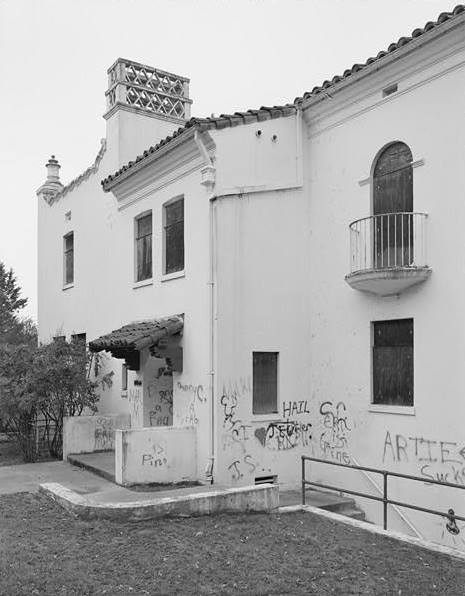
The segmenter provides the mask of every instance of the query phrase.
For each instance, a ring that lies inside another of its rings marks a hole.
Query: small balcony
[[[431,268],[427,266],[426,251],[426,231],[427,213],[398,212],[369,216],[350,223],[350,239],[351,269],[345,280],[354,289],[380,296],[388,296],[400,294],[411,287],[425,281],[431,275]]]

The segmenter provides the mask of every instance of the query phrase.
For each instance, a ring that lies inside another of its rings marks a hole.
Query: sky
[[[61,163],[61,180],[65,184],[85,170],[94,160],[105,132],[104,111],[108,67],[120,56],[189,77],[193,116],[206,116],[286,103],[353,65],[364,61],[441,13],[451,11],[455,4],[449,0],[0,0],[0,172],[2,183],[0,198],[0,260],[15,271],[24,296],[30,300],[22,314],[37,319],[37,189],[45,180],[45,164],[51,154],[55,154]]]

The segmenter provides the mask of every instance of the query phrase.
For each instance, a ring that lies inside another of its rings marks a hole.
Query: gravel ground
[[[0,497],[0,595],[41,594],[45,595],[126,594],[138,595],[173,594],[239,594],[352,595],[415,595],[444,594],[458,596],[465,594],[465,564],[458,560],[306,513],[280,514],[242,514],[156,520],[141,523],[89,522],[75,519],[43,495],[22,493]]]

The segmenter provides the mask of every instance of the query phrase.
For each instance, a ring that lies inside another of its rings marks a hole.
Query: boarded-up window
[[[376,217],[373,232],[373,246],[374,268],[381,268],[397,266],[410,266],[414,260],[413,243],[414,230],[412,217],[413,207],[413,186],[412,153],[408,146],[400,141],[390,145],[379,155],[374,169],[373,180],[373,213]]]
[[[181,198],[165,206],[164,220],[165,224],[164,229],[165,251],[165,274],[184,270],[184,199]]]
[[[404,406],[413,406],[413,373],[414,369],[413,358],[413,319],[404,319],[400,320],[373,322],[373,403]]]
[[[277,393],[278,375],[278,352],[253,352],[253,414],[262,414],[277,413],[277,405],[278,397]]]
[[[150,213],[136,219],[136,281],[140,281],[152,278],[152,214]]]
[[[73,232],[72,232],[64,236],[64,283],[69,284],[74,282],[74,236]]]

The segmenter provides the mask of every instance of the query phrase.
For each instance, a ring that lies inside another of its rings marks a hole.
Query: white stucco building
[[[55,159],[48,161],[48,179],[39,191],[39,339],[85,333],[92,350],[108,350],[108,366],[115,371],[113,387],[101,395],[100,416],[68,422],[65,428],[65,453],[112,447],[115,427],[116,479],[122,483],[206,479],[225,484],[244,484],[272,480],[287,485],[299,485],[302,455],[393,471],[465,485],[465,408],[460,367],[465,360],[465,342],[462,297],[464,284],[462,223],[465,219],[463,160],[465,77],[465,11],[461,6],[376,55],[287,105],[216,117],[190,119],[188,79],[119,58],[109,70],[107,133],[95,162],[81,177],[62,188]],[[389,496],[428,507],[463,509],[462,491],[392,479]],[[442,518],[405,510],[391,510],[389,526],[463,547],[462,535],[449,535]],[[377,476],[309,463],[309,475],[325,482],[379,495],[381,481]],[[381,520],[380,503],[360,501],[371,520]]]

